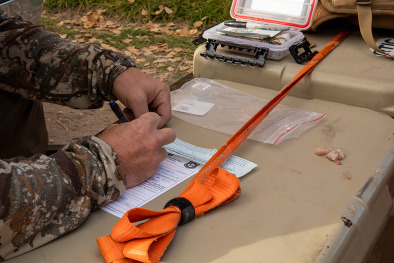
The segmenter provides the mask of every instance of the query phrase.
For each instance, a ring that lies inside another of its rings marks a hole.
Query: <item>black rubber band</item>
[[[178,225],[182,225],[194,219],[195,215],[195,210],[192,204],[189,200],[186,199],[181,197],[177,197],[168,201],[164,207],[165,208],[167,208],[169,206],[174,206],[178,207],[181,211],[181,219]]]

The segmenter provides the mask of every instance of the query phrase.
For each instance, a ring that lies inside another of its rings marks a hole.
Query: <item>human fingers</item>
[[[156,129],[158,129],[160,124],[161,120],[160,116],[157,113],[153,112],[149,112],[142,114],[138,119],[141,121],[146,121],[151,124],[151,126],[155,128]]]
[[[168,86],[166,85],[165,85],[160,88],[161,90],[162,91],[158,92],[156,96],[151,103],[150,108],[151,106],[151,111],[153,111],[157,113],[160,117],[161,118],[160,125],[159,127],[163,127],[171,118],[171,106],[170,91]]]
[[[170,91],[168,85],[146,74],[135,68],[129,68],[115,79],[112,92],[126,107],[132,110],[135,118],[139,118],[143,114],[150,111],[156,112],[160,115],[162,120],[159,127],[162,127],[171,118]]]
[[[160,154],[161,158],[160,163],[164,161],[167,157],[168,154],[167,151],[163,148],[160,149]]]
[[[126,98],[126,102],[127,108],[129,108],[133,114],[135,118],[136,119],[143,115],[145,113],[149,112],[149,106],[147,100],[147,94],[143,93],[143,91],[139,90],[140,91],[136,92],[131,96]]]
[[[137,94],[135,92],[133,96],[129,101],[136,119],[146,112],[154,112],[158,114],[161,119],[159,127],[163,127],[171,118],[171,107],[170,90],[168,85],[147,75],[146,74],[146,78],[139,84],[141,84]]]
[[[175,141],[176,137],[175,131],[173,129],[169,128],[162,128],[158,130],[158,134],[159,140],[162,144],[162,146],[169,144]]]
[[[113,148],[120,160],[126,175],[126,184],[128,188],[137,185],[152,176],[156,171],[159,165],[167,156],[167,152],[161,147],[172,139],[171,131],[158,132],[157,125],[159,117],[152,113],[148,113],[137,119],[126,123],[110,125],[100,136],[100,138],[108,143]]]
[[[129,120],[134,120],[135,118],[135,116],[132,110],[128,108],[125,108],[123,111],[126,116]]]
[[[149,111],[148,106],[148,95],[147,91],[153,87],[149,83],[150,77],[136,68],[132,67],[124,71],[120,75],[115,78],[111,92],[116,97],[128,108],[132,110],[136,119],[144,113]]]

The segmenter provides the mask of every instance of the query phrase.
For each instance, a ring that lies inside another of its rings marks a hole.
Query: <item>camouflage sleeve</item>
[[[95,45],[82,46],[60,38],[57,34],[50,33],[42,26],[23,21],[21,17],[8,17],[5,12],[0,10],[0,89],[19,94],[25,98],[57,103],[75,108],[94,108],[101,107],[104,101],[115,99],[111,93],[112,85],[115,78],[129,67],[135,66],[135,62],[131,58],[109,50],[101,49]]]
[[[14,159],[0,161],[0,261],[19,255],[34,249],[74,229],[83,223],[92,209],[105,204],[119,196],[125,189],[125,175],[120,165],[120,161],[111,147],[99,138],[92,136],[74,140],[52,156],[36,155],[28,159],[19,157]]]

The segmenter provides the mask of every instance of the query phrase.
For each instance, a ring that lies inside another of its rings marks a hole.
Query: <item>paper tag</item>
[[[392,38],[382,38],[384,39],[379,39],[376,43],[377,46],[383,51],[392,56],[394,56],[394,39]],[[387,55],[377,52],[371,48],[370,47],[371,52],[376,55],[379,56],[385,56]]]
[[[177,111],[195,115],[200,115],[200,116],[204,115],[211,110],[211,108],[215,105],[212,103],[203,102],[195,101],[189,101],[185,102],[181,102],[175,105],[172,109],[175,111]]]
[[[205,164],[217,151],[217,149],[211,149],[199,147],[196,146],[183,141],[177,138],[173,143],[163,146],[167,151],[167,152],[184,157],[191,160],[190,165],[194,162],[198,164]],[[235,175],[239,178],[248,173],[256,167],[257,167],[257,164],[236,156],[232,155],[221,165],[222,168]]]

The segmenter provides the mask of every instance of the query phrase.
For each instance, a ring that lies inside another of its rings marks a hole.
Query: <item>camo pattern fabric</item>
[[[62,39],[56,34],[46,31],[44,27],[25,21],[20,17],[8,17],[5,12],[0,10],[0,89],[20,95],[24,98],[56,103],[75,108],[97,108],[103,105],[104,100],[114,100],[111,90],[114,79],[127,68],[135,66],[135,62],[131,58],[109,50],[101,49],[95,45],[82,46]]]
[[[125,189],[125,176],[116,154],[109,145],[97,137],[91,136],[73,140],[60,151],[50,156],[38,154],[30,158],[19,157],[7,160],[0,160],[0,261],[25,253],[42,245],[74,229],[83,223],[93,209],[106,204],[119,196]]]
[[[38,247],[74,229],[83,223],[92,209],[105,204],[119,196],[125,189],[125,176],[116,153],[108,144],[96,137],[92,136],[72,141],[61,150],[50,156],[38,154],[28,158],[19,157],[0,161],[0,261],[22,254]],[[102,106],[105,100],[115,99],[111,93],[111,89],[114,79],[127,68],[136,66],[132,59],[115,52],[101,49],[96,45],[81,46],[62,39],[57,35],[46,31],[44,27],[32,24],[19,17],[8,17],[5,12],[0,11],[0,89],[34,100],[52,102],[76,108],[96,108]]]

